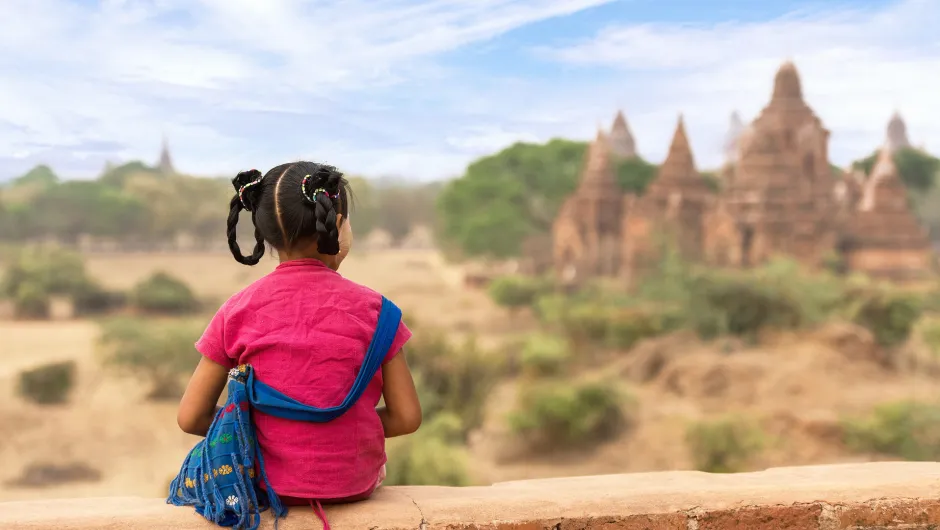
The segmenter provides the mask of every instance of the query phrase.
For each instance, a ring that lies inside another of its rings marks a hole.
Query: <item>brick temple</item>
[[[729,267],[757,266],[777,256],[787,256],[814,270],[834,262],[846,269],[885,279],[904,280],[924,278],[930,274],[932,254],[926,228],[919,223],[908,204],[907,191],[891,156],[898,148],[910,148],[903,120],[896,113],[889,122],[885,143],[870,175],[834,171],[828,159],[829,131],[804,99],[799,75],[793,62],[786,62],[777,70],[770,102],[748,126],[735,113],[725,147],[728,160],[722,169],[720,191],[709,185],[697,169],[683,118],[679,117],[668,153],[651,183],[641,196],[621,191],[615,177],[616,161],[636,156],[636,145],[624,115],[618,112],[610,132],[599,131],[589,148],[578,188],[562,205],[552,230],[552,261],[556,273],[569,283],[597,276],[620,277],[630,283],[658,264],[664,243],[670,243],[686,259]]]

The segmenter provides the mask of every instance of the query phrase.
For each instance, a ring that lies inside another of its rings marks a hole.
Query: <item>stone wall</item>
[[[405,487],[381,489],[372,500],[361,504],[326,508],[332,528],[339,530],[445,529],[450,530],[572,530],[594,529],[615,530],[923,530],[940,528],[940,463],[871,463],[793,468],[779,468],[756,473],[717,475],[694,472],[667,472],[514,482],[471,488]],[[197,530],[216,528],[195,515],[191,509],[166,506],[161,499],[107,498],[0,503],[0,528],[7,530]],[[278,525],[281,530],[319,529],[323,527],[309,509],[295,509]],[[270,519],[261,528],[274,528]]]

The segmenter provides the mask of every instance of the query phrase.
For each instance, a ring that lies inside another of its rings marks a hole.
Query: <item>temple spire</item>
[[[170,153],[168,140],[166,135],[164,134],[162,142],[162,148],[158,164],[158,168],[161,173],[168,175],[175,174],[175,170]]]
[[[658,178],[667,180],[684,178],[696,174],[694,159],[688,138],[684,121],[684,117],[680,114],[670,147],[667,155],[660,169],[660,175]]]
[[[885,147],[892,152],[902,149],[910,148],[911,144],[908,138],[906,125],[899,112],[895,111],[888,123],[886,134],[886,140]]]
[[[623,111],[618,111],[615,117],[609,136],[609,143],[611,154],[616,158],[621,159],[626,159],[633,158],[637,156],[635,140],[628,125]]]
[[[775,77],[773,93],[771,98],[772,102],[787,100],[798,100],[802,101],[803,96],[800,78],[795,65],[791,60],[787,60],[779,69]]]
[[[600,194],[615,193],[618,189],[610,154],[609,139],[602,129],[598,128],[595,139],[589,146],[579,188],[580,192]]]

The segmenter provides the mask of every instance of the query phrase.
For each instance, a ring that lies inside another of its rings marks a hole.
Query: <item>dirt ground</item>
[[[507,380],[492,393],[484,427],[472,435],[470,449],[476,481],[483,483],[526,478],[692,468],[684,437],[687,421],[733,413],[753,416],[773,437],[768,449],[751,464],[756,467],[865,460],[846,453],[834,429],[841,414],[864,411],[877,403],[908,397],[936,399],[940,394],[936,380],[921,374],[892,372],[876,364],[877,355],[870,336],[850,326],[833,325],[808,336],[768,337],[759,348],[733,344],[701,344],[687,335],[656,338],[593,368],[597,375],[615,376],[631,389],[639,404],[636,426],[621,437],[588,452],[537,458],[514,450],[504,422],[515,398],[515,383]],[[147,402],[137,381],[115,377],[101,368],[95,349],[98,326],[89,321],[47,323],[0,322],[0,388],[6,394],[0,402],[0,501],[46,497],[120,495],[163,496],[167,483],[196,439],[177,431],[174,403]],[[525,320],[510,319],[481,292],[464,288],[461,269],[446,264],[436,252],[413,250],[353,254],[343,266],[342,274],[386,294],[422,325],[442,327],[454,334],[477,333],[483,345],[493,346],[526,329]],[[153,272],[164,269],[188,282],[200,296],[218,302],[272,269],[277,263],[268,257],[253,269],[236,264],[229,255],[117,255],[88,257],[89,271],[108,286],[125,289]],[[42,408],[19,401],[13,394],[16,375],[24,368],[63,359],[75,359],[80,365],[79,383],[68,406]],[[10,483],[33,464],[59,465],[83,464],[100,473],[100,479],[41,489]]]

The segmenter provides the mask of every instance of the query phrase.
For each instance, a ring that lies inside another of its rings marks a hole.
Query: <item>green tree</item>
[[[33,235],[53,235],[65,241],[75,241],[80,234],[117,237],[138,232],[146,223],[146,208],[141,201],[94,181],[67,181],[49,188],[34,199],[27,215],[27,222]]]
[[[561,203],[575,188],[586,150],[586,143],[556,139],[542,145],[517,143],[502,151],[473,162],[462,177],[448,183],[441,192],[438,203],[442,235],[468,255],[477,256],[508,257],[518,255],[522,243],[527,236],[548,232]]]
[[[46,187],[54,185],[59,182],[59,178],[49,166],[43,165],[38,165],[23,175],[13,180],[12,186],[37,185],[41,187]]]
[[[933,187],[937,174],[940,169],[940,159],[920,150],[909,148],[903,148],[894,153],[894,160],[901,178],[910,190],[920,192],[926,192]],[[869,175],[878,157],[879,152],[877,151],[867,157],[852,163],[853,168],[860,170]]]
[[[640,194],[644,192],[657,173],[658,167],[638,157],[621,161],[616,168],[616,176],[619,184],[624,191]]]

